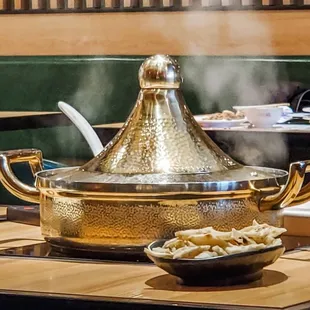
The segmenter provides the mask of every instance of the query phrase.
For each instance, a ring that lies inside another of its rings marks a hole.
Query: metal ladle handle
[[[69,105],[67,103],[60,101],[58,104],[59,109],[67,116],[78,129],[82,135],[83,135],[90,147],[92,151],[94,156],[96,156],[102,152],[104,148],[98,136],[92,127],[89,123],[79,112]]]

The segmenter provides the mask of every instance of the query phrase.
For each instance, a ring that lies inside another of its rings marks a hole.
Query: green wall
[[[134,105],[139,89],[137,76],[139,67],[145,57],[117,57],[111,56],[75,57],[0,57],[0,78],[1,110],[28,110],[57,111],[57,101],[62,100],[74,105],[90,122],[94,124],[124,121]],[[184,77],[183,91],[187,103],[194,114],[213,112],[224,109],[228,109],[237,104],[261,103],[265,100],[280,101],[287,99],[297,84],[305,87],[310,84],[310,57],[285,57],[274,59],[270,57],[261,58],[229,57],[203,57],[178,57]],[[62,157],[88,159],[91,155],[87,145],[74,127],[59,127],[57,128],[2,132],[0,138],[0,149],[8,149],[34,147],[42,149],[46,158],[53,159],[58,159]],[[270,85],[276,90],[270,99]]]

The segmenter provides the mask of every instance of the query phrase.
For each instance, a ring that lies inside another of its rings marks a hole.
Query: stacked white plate
[[[226,128],[239,127],[243,127],[248,124],[246,124],[247,120],[246,118],[241,119],[227,120],[208,120],[203,118],[206,118],[206,115],[198,115],[196,116],[195,117],[196,121],[204,128]]]

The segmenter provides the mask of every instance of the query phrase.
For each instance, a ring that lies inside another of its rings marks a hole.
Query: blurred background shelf
[[[61,113],[57,112],[35,111],[0,111],[0,131],[10,131],[26,129],[46,128],[49,127],[62,126],[71,125],[71,122]]]

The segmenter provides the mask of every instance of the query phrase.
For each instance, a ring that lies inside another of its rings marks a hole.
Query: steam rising
[[[256,60],[246,61],[246,58],[224,59],[220,57],[194,57],[181,62],[182,70],[187,82],[195,92],[202,110],[206,113],[217,112],[227,109],[232,110],[232,106],[239,105],[257,105],[273,103],[280,90],[284,99],[289,91],[287,85],[280,83],[278,68],[275,62],[270,62],[262,60]],[[247,165],[263,165],[267,163],[280,166],[286,163],[288,151],[285,137],[279,134],[272,135],[273,139],[270,139],[270,135],[262,133],[251,133],[233,132],[227,134],[224,143],[228,145],[228,152],[231,156]],[[238,12],[241,14],[226,14],[226,24],[221,24],[214,18],[212,27],[217,27],[218,39],[217,46],[221,46],[221,39],[224,38],[232,43],[243,44],[244,48],[252,51],[253,55],[274,55],[272,40],[270,36],[270,30],[259,14],[242,14],[245,12]],[[189,54],[203,54],[201,49],[188,41],[190,47]],[[187,27],[203,21],[184,20]],[[254,37],[259,44],[254,47],[249,45]],[[222,139],[223,135],[217,134],[217,139]]]
[[[263,59],[247,61],[246,58],[224,59],[220,57],[198,57],[181,58],[180,63],[185,81],[185,87],[190,89],[195,95],[202,110],[206,113],[221,111],[225,109],[231,109],[235,105],[252,105],[273,103],[274,97],[272,90],[280,88],[278,69],[275,62],[268,62]],[[174,37],[171,29],[165,25],[165,19],[157,14],[152,22],[158,24],[158,33],[154,32],[149,35],[169,42],[173,45],[182,47],[188,55],[203,55],[205,46],[201,48],[194,29],[206,27],[212,27],[213,36],[208,49],[212,50],[211,45],[221,46],[221,40],[229,41],[234,51],[239,50],[241,55],[244,49],[250,50],[253,55],[273,55],[272,39],[270,35],[270,30],[260,14],[248,14],[244,12],[236,12],[232,14],[225,14],[225,12],[218,12],[209,17],[204,14],[185,14],[181,27],[187,32],[193,32],[193,41],[186,41]],[[261,165],[267,162],[282,162],[286,160],[288,152],[286,142],[284,137],[277,135],[277,140],[272,140],[260,133],[250,135],[238,133],[232,133],[224,143],[230,142],[229,154],[249,165]],[[94,115],[101,114],[108,110],[113,99],[111,95],[114,85],[110,83],[109,75],[104,75],[96,65],[91,65],[81,77],[79,88],[72,98],[75,107],[89,120],[94,119]],[[289,89],[282,85],[280,90],[286,94]],[[259,43],[252,47],[253,37]],[[208,42],[208,38],[202,38],[204,42]],[[192,102],[186,98],[190,107]],[[159,52],[154,50],[153,54]],[[135,79],[136,75],[130,78]]]
[[[279,133],[262,133],[227,132],[224,134],[219,132],[215,134],[216,140],[221,141],[222,146],[225,150],[228,149],[230,156],[236,159],[240,162],[247,165],[264,166],[270,166],[274,168],[287,169],[287,163],[289,155],[287,148],[286,136]]]
[[[105,68],[95,64],[88,64],[82,75],[76,92],[70,100],[73,104],[79,111],[88,121],[92,121],[98,118],[99,112],[102,120],[106,114],[108,114],[109,110],[111,107],[113,100],[112,96],[114,85],[109,77],[109,74],[107,74],[103,71]]]

